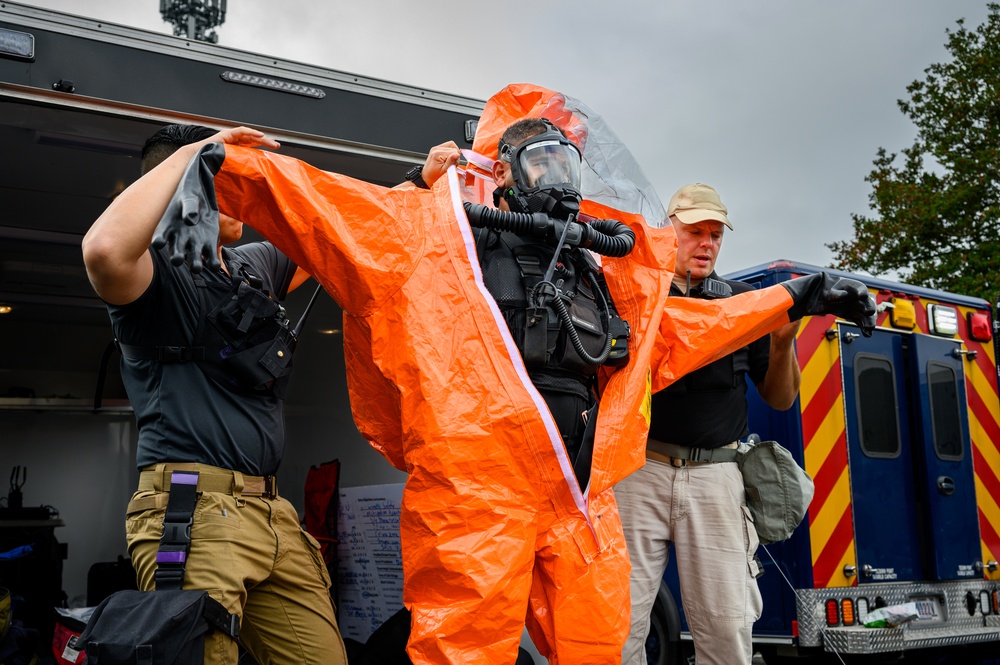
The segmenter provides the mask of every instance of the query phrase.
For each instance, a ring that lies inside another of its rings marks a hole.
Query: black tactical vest
[[[550,303],[540,317],[532,308],[528,295],[541,281],[552,259],[553,249],[547,245],[526,241],[512,233],[502,233],[476,228],[475,233],[485,286],[495,299],[535,385],[540,388],[586,395],[597,368],[583,359],[570,341],[564,324]],[[605,333],[602,323],[603,315],[595,293],[595,288],[604,288],[605,297],[610,304],[610,296],[602,285],[592,283],[582,275],[587,268],[596,269],[596,264],[581,249],[563,249],[551,281],[559,287],[575,329],[587,353],[593,356],[599,355],[605,343]],[[542,325],[528,325],[532,315],[542,321]]]
[[[226,252],[225,260],[231,276],[230,283],[210,282],[199,276],[193,276],[202,312],[197,330],[190,346],[161,346],[149,347],[118,344],[124,357],[131,359],[164,362],[197,362],[204,371],[221,385],[235,392],[246,394],[262,393],[282,398],[288,382],[296,340],[289,321],[281,304],[270,297],[261,278],[257,276],[234,253]]]

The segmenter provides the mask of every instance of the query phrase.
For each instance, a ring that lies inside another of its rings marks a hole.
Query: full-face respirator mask
[[[531,213],[541,212],[553,218],[565,220],[579,213],[581,198],[581,155],[579,149],[570,141],[549,121],[543,120],[548,129],[531,137],[519,145],[513,146],[501,140],[499,151],[500,160],[510,163],[514,185],[503,189],[498,193],[506,200],[512,212]]]

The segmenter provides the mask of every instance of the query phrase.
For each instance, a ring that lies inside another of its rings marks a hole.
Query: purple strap
[[[187,554],[181,551],[158,551],[156,557],[156,561],[158,564],[167,563],[181,564],[185,563]]]
[[[171,484],[192,485],[197,485],[198,478],[198,474],[196,473],[180,471],[173,471],[171,477]]]

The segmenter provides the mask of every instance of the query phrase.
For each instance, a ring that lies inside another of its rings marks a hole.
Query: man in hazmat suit
[[[216,207],[255,228],[322,283],[345,312],[345,351],[352,408],[358,429],[393,465],[408,472],[400,522],[404,575],[404,603],[413,615],[408,654],[414,663],[513,663],[524,624],[540,652],[552,663],[618,664],[629,626],[629,562],[611,486],[643,463],[650,386],[669,381],[788,322],[790,308],[798,317],[816,308],[830,309],[866,326],[874,323],[874,305],[860,284],[809,283],[757,291],[718,302],[692,300],[676,307],[666,299],[673,268],[673,230],[652,228],[637,214],[586,201],[580,211],[598,219],[618,219],[633,232],[635,248],[625,256],[605,257],[602,270],[619,316],[631,324],[627,365],[602,370],[588,481],[578,482],[559,427],[533,382],[501,311],[484,282],[455,167],[428,190],[413,187],[388,189],[310,167],[296,160],[242,147],[217,144],[204,148],[183,175],[156,237],[174,248],[174,257],[199,269],[202,255],[211,263]],[[555,93],[528,86],[507,88],[489,102],[478,130],[495,146],[511,112],[523,118],[523,96],[555,99]],[[557,227],[563,237],[588,238],[575,221]],[[562,128],[568,127],[557,114],[545,116]]]

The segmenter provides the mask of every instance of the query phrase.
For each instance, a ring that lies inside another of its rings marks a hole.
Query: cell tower
[[[225,22],[226,0],[160,0],[160,12],[164,20],[174,24],[174,35],[191,39],[213,43],[217,43],[218,36],[213,29]]]

